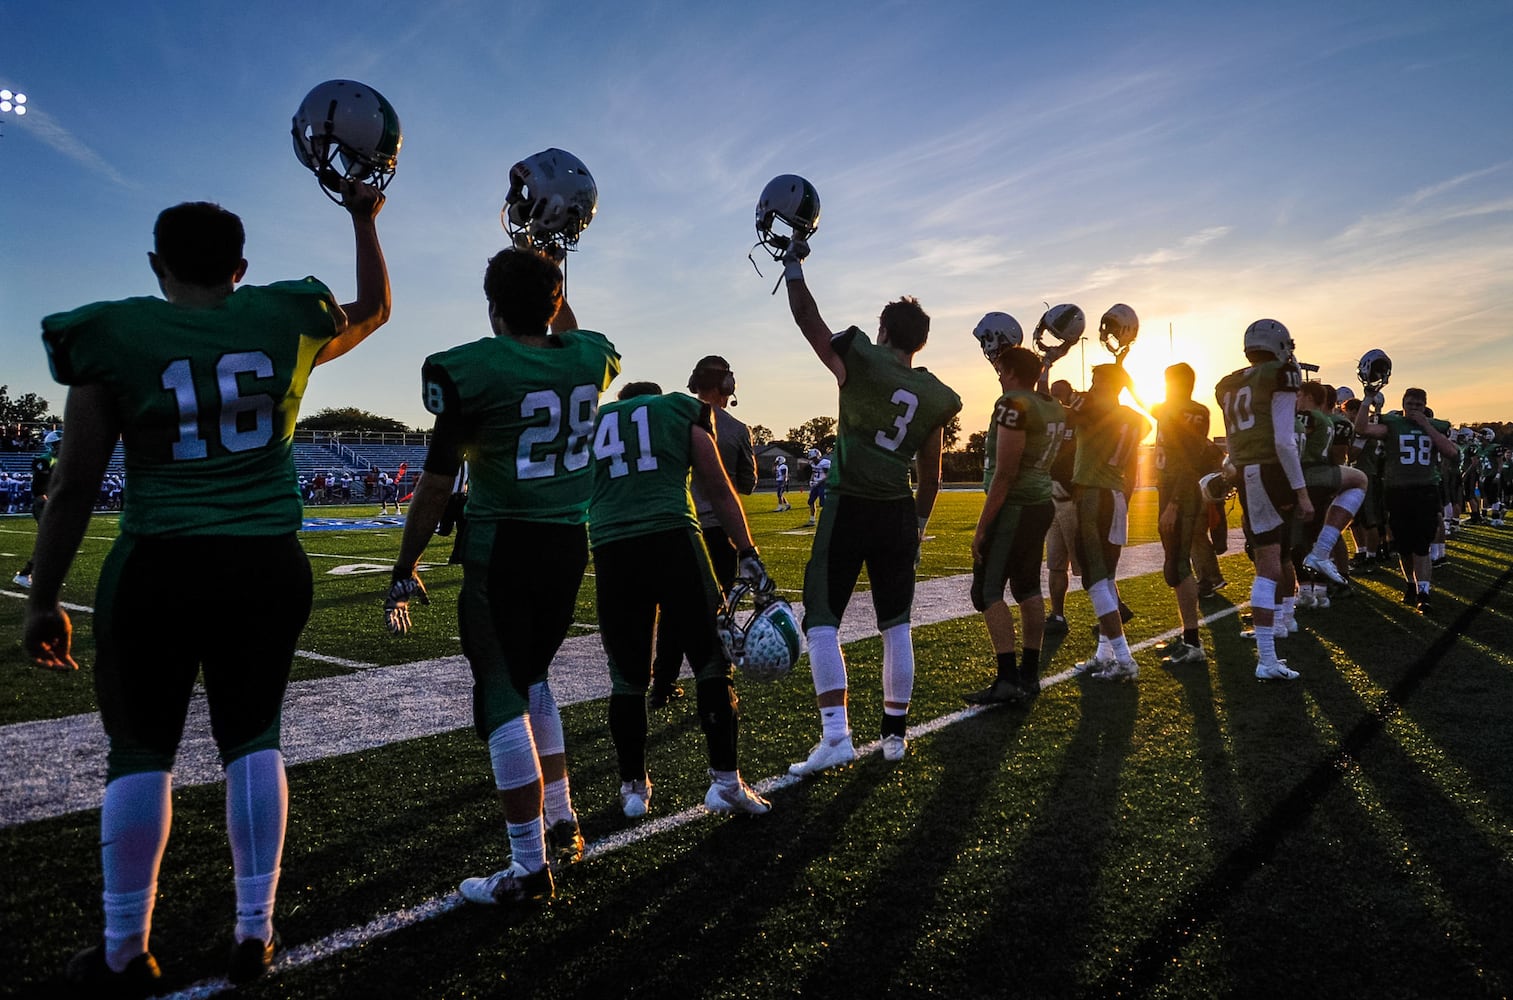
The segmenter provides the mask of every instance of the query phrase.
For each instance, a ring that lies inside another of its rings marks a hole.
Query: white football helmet
[[[1355,398],[1354,392],[1347,386],[1339,386],[1336,390],[1335,402],[1338,404],[1343,404]]]
[[[737,579],[717,617],[717,630],[723,647],[732,664],[752,681],[767,682],[780,680],[789,673],[803,651],[802,633],[799,621],[787,601],[777,597],[761,607],[755,607],[743,624],[739,617],[739,605],[751,592],[747,580]]]
[[[573,154],[557,148],[549,148],[517,163],[510,169],[510,186],[501,215],[501,222],[517,243],[539,249],[551,246],[574,250],[581,232],[592,222],[597,210],[597,186],[586,166]]]
[[[816,448],[812,448],[807,452],[807,457],[811,462],[818,461],[822,456],[820,451]]]
[[[821,209],[820,199],[813,185],[800,175],[785,174],[774,178],[763,188],[755,209],[755,224],[760,244],[764,246],[775,260],[780,260],[792,241],[807,241],[817,230]],[[780,221],[790,230],[787,234],[773,232],[773,224]]]
[[[1059,304],[1048,309],[1041,317],[1034,332],[1034,343],[1044,357],[1054,360],[1063,356],[1082,338],[1085,328],[1085,316],[1078,306],[1071,304]]]
[[[1244,334],[1243,346],[1245,351],[1259,350],[1272,354],[1278,361],[1289,361],[1294,359],[1295,342],[1285,325],[1273,319],[1262,319],[1254,322],[1247,328]]]
[[[340,203],[338,183],[344,180],[372,183],[383,190],[393,177],[402,141],[401,123],[389,102],[373,88],[351,80],[332,80],[320,84],[308,93],[293,118],[292,137],[297,159],[315,174],[327,196]]]
[[[1136,340],[1139,329],[1139,320],[1134,310],[1126,304],[1118,303],[1108,309],[1101,318],[1099,330],[1101,341],[1108,350],[1117,357],[1125,356]]]
[[[1219,471],[1203,476],[1199,482],[1200,491],[1204,498],[1210,502],[1221,503],[1235,492],[1238,470],[1226,461]]]
[[[1012,315],[1002,312],[990,312],[985,314],[972,331],[988,361],[993,362],[1004,348],[1021,346],[1023,342],[1023,332],[1021,326]]]
[[[1490,427],[1483,427],[1477,433],[1481,440],[1486,443],[1492,443],[1496,437],[1496,433],[1494,429]]]
[[[1377,391],[1386,386],[1390,380],[1392,369],[1391,359],[1381,349],[1372,349],[1364,354],[1358,364],[1358,377],[1368,391]]]

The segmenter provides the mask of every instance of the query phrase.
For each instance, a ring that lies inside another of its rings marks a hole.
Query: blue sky
[[[1354,385],[1355,359],[1377,346],[1395,359],[1393,388],[1424,385],[1437,412],[1454,420],[1513,419],[1513,85],[1513,3],[1110,4],[796,3],[372,3],[341,9],[282,3],[0,3],[0,85],[29,94],[31,114],[0,117],[0,383],[63,403],[37,339],[39,317],[89,301],[157,292],[145,257],[156,212],[180,200],[217,200],[245,219],[252,283],[316,274],[345,299],[354,295],[350,226],[292,155],[289,121],[305,91],[325,78],[361,79],[386,95],[402,117],[405,142],[380,225],[394,288],[394,319],[358,351],[315,373],[304,411],[349,404],[424,425],[417,368],[427,353],[486,335],[481,270],[506,237],[497,220],[512,162],[549,145],[574,151],[597,177],[601,211],[568,264],[568,294],[584,326],[606,332],[625,356],[625,376],[679,388],[699,355],[723,353],[738,373],[742,418],[783,432],[813,415],[835,413],[834,384],[793,328],[770,261],[758,276],[748,262],[755,197],[773,174],[799,172],[816,184],[825,207],[807,273],[824,317],[836,329],[855,323],[872,333],[881,304],[901,294],[916,294],[933,317],[932,339],[917,359],[962,393],[967,431],[985,424],[997,387],[969,332],[984,311],[1008,310],[1029,330],[1047,303],[1078,302],[1092,320],[1120,300],[1142,316],[1142,336],[1129,360],[1147,400],[1160,396],[1160,370],[1179,359],[1198,368],[1200,392],[1239,364],[1242,329],[1262,315],[1283,320],[1326,380]],[[1084,385],[1077,351],[1056,372]],[[1086,364],[1108,360],[1094,341]]]

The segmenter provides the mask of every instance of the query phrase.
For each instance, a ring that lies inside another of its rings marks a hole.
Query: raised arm
[[[383,193],[375,185],[352,183],[346,194],[345,205],[351,216],[355,239],[357,299],[342,305],[337,335],[323,347],[316,357],[317,366],[338,358],[353,349],[389,319],[392,304],[388,273],[376,226],[376,219],[385,201]]]
[[[795,240],[784,257],[784,275],[790,307],[795,322],[817,356],[833,373],[839,384],[844,384],[846,376],[845,360],[831,347],[832,331],[820,315],[804,275],[802,261],[809,251],[806,242]]]

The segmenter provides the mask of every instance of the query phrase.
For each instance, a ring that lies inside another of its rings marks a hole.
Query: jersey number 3
[[[915,394],[905,389],[898,389],[893,394],[890,401],[894,404],[904,406],[903,412],[895,417],[894,422],[895,433],[890,436],[880,429],[875,436],[875,444],[889,451],[896,451],[904,441],[910,424],[917,412],[919,400]]]

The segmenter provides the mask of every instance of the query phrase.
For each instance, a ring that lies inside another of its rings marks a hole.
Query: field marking
[[[289,949],[269,970],[269,976],[308,966],[451,912],[467,904],[457,891],[377,916],[363,924],[345,928],[324,937]],[[583,864],[713,815],[701,804],[605,835],[585,847]],[[972,705],[908,728],[908,737],[915,740],[1002,706]],[[185,990],[168,995],[179,1000],[203,1000],[234,988],[227,978],[218,977],[195,983]],[[794,786],[805,779],[791,774],[779,774],[759,780],[752,786],[759,794],[766,795]],[[1183,633],[1180,627],[1131,645],[1131,653],[1142,651]],[[1203,617],[1201,624],[1206,625],[1238,613],[1249,602]],[[881,750],[881,739],[857,747],[857,762]],[[1043,689],[1074,677],[1070,669],[1041,681]]]

